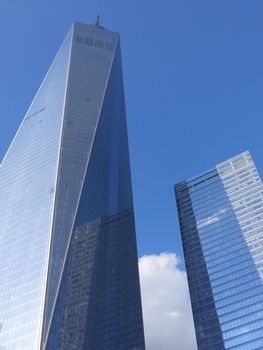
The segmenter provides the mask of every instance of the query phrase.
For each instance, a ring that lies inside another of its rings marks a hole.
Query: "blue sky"
[[[263,173],[262,145],[263,107],[262,91],[263,83],[263,48],[262,44],[263,24],[262,17],[263,1],[225,0],[220,1],[202,0],[151,0],[138,1],[108,0],[85,1],[79,0],[47,0],[43,1],[29,0],[0,0],[0,26],[1,44],[0,67],[0,160],[6,150],[72,21],[94,22],[97,14],[101,15],[102,26],[121,33],[123,62],[134,196],[136,214],[139,256],[169,251],[182,255],[173,188],[174,183],[203,171],[228,158],[247,149],[251,151],[260,172]]]

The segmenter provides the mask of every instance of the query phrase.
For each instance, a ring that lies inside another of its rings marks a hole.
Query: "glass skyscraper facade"
[[[103,350],[141,350],[145,349],[144,339],[131,182],[119,35],[100,26],[73,23],[33,101],[9,149],[0,166],[0,350]]]
[[[188,279],[197,341],[199,350],[250,350],[263,349],[263,214],[263,184],[249,152],[245,152],[218,165],[214,168],[200,175],[179,183],[175,186],[175,190]]]

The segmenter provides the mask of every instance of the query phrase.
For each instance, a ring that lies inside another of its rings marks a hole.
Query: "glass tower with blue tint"
[[[199,350],[250,350],[263,349],[263,212],[263,185],[253,161],[249,152],[245,152],[220,164],[214,168],[198,176],[182,182],[175,186],[176,197],[188,279],[196,334]]]
[[[119,35],[102,27],[97,23],[93,25],[74,23],[70,29],[23,120],[21,125],[9,149],[0,166],[0,350],[91,350],[145,349],[142,316],[135,229],[123,85]]]

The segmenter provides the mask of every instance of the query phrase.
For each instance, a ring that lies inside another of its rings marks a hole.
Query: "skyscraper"
[[[105,29],[98,24],[92,25],[74,23],[68,33],[21,124],[19,129],[0,167],[0,350],[23,350],[144,349],[144,341],[131,182],[119,37],[117,33]]]
[[[196,334],[199,350],[250,350],[263,349],[263,285],[262,281],[263,271],[263,185],[249,152],[245,152],[218,165],[214,168],[200,175],[177,184],[175,188],[181,231]]]

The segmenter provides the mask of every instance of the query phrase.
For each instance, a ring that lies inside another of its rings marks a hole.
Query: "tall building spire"
[[[101,25],[100,24],[100,15],[97,15],[96,21],[95,24],[97,26]]]
[[[108,30],[101,30],[97,17],[98,26],[76,23],[72,26],[31,105],[13,142],[0,168],[0,349],[5,350],[132,349],[145,350],[141,304],[134,217],[124,99],[119,34]]]

